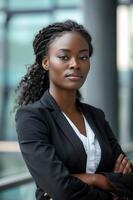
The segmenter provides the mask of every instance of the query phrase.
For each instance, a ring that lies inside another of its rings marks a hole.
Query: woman
[[[86,104],[80,102],[80,96],[79,89],[85,81],[90,68],[90,60],[93,50],[90,34],[85,30],[83,26],[71,20],[68,20],[63,23],[54,23],[39,31],[34,40],[33,45],[36,59],[34,64],[30,67],[27,73],[21,81],[19,86],[20,94],[18,98],[18,109],[16,115],[16,128],[21,150],[25,161],[30,172],[34,179],[37,186],[36,199],[40,200],[52,198],[54,200],[96,200],[122,199],[122,196],[128,198],[132,196],[130,185],[132,179],[131,164],[121,149],[110,128],[105,119],[104,114],[101,110]]]

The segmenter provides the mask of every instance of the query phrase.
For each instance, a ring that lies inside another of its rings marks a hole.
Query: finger
[[[127,164],[129,163],[127,162],[129,162],[127,157],[124,157],[120,165],[119,170],[121,172],[123,172],[126,166],[127,165],[127,166],[127,168],[126,169],[130,166],[128,165]]]
[[[123,174],[130,173],[131,171],[131,163],[132,162],[128,161],[123,171]]]
[[[121,163],[123,166],[126,166],[129,161],[127,157],[124,157]]]
[[[132,171],[132,168],[130,168],[128,172],[129,173],[133,172]]]
[[[119,171],[120,166],[122,161],[124,157],[124,155],[122,154],[120,154],[117,159],[115,165],[114,170],[115,172]]]
[[[117,159],[115,165],[114,170],[118,170],[121,162],[122,162],[122,160],[124,156],[123,154],[120,154]]]
[[[123,161],[124,155],[125,154],[120,154],[118,157],[116,162],[119,163],[121,163],[122,159]]]
[[[122,162],[118,165],[120,166],[118,167],[116,172],[121,172],[122,174],[128,162],[128,158],[126,156],[120,161]]]
[[[130,173],[131,171],[131,164],[130,159],[129,161],[127,157],[125,157],[122,162],[121,166],[120,167],[120,172],[125,173]]]

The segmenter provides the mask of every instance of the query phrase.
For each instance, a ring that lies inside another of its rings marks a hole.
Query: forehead
[[[56,50],[63,49],[67,49],[74,50],[72,49],[78,50],[85,49],[83,48],[89,49],[88,44],[86,40],[80,33],[76,32],[67,32],[63,33],[61,36],[57,36],[54,40],[49,46],[49,50]]]

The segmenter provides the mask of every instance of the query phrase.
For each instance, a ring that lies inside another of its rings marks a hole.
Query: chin
[[[67,84],[69,83],[65,84],[67,83],[61,85],[60,83],[56,84],[56,87],[62,89],[62,90],[73,91],[71,90],[75,91],[79,90],[82,86],[84,83],[82,82],[83,83],[79,82],[76,83],[72,82],[74,83],[71,83]]]
[[[65,87],[65,89],[70,90],[78,90],[83,86],[81,85],[75,85],[71,86]]]

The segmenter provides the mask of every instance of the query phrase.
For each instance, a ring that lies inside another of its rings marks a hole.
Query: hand
[[[117,159],[114,167],[114,172],[117,173],[123,173],[124,174],[132,172],[131,171],[131,163],[128,159],[127,157],[122,154],[120,154]]]

